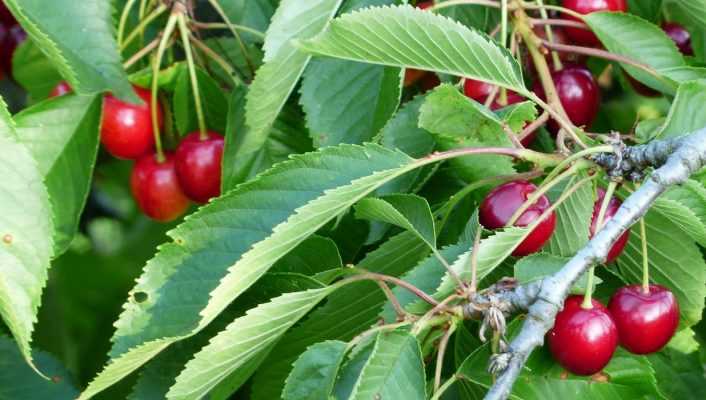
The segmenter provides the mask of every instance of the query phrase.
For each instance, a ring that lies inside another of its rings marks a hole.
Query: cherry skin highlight
[[[526,181],[515,181],[498,186],[489,193],[481,204],[479,213],[480,223],[488,229],[497,229],[505,227],[513,215],[538,187]],[[513,252],[513,256],[523,256],[537,252],[546,244],[553,234],[556,223],[556,217],[553,211],[541,222],[535,228],[528,236]],[[540,217],[551,205],[546,196],[541,196],[536,203],[530,206],[513,225],[523,227],[530,225]]]
[[[590,375],[600,372],[610,361],[617,347],[619,338],[616,326],[609,312],[601,303],[594,299],[592,301],[592,308],[588,309],[582,308],[583,296],[574,295],[566,299],[563,310],[557,314],[554,327],[548,332],[547,337],[550,351],[557,362],[569,371],[577,375]]]
[[[665,33],[674,41],[676,45],[679,49],[682,54],[687,55],[694,55],[692,46],[690,33],[682,26],[676,23],[669,22],[662,24],[662,28]]]
[[[630,285],[618,289],[611,299],[608,307],[617,327],[621,346],[635,354],[648,354],[656,352],[663,348],[674,335],[679,323],[679,306],[676,298],[671,291],[661,285],[650,285],[648,294],[644,292],[641,285]]]
[[[139,207],[145,215],[157,221],[164,222],[169,222],[184,214],[189,206],[189,200],[183,192],[177,179],[173,153],[165,153],[165,161],[160,163],[155,154],[149,154],[139,159],[134,165],[131,177],[131,187],[133,195]]]
[[[72,89],[70,85],[66,82],[62,81],[53,88],[49,95],[50,99],[51,98],[62,96],[71,92],[72,92]]]
[[[111,95],[106,95],[104,99],[101,132],[101,141],[106,150],[115,157],[125,159],[137,159],[153,150],[155,143],[151,112],[151,92],[138,87],[134,87],[136,94],[143,100],[143,104],[130,104],[118,99]],[[158,106],[158,115],[160,127],[162,124],[162,113],[161,106]]]
[[[571,65],[552,73],[552,78],[556,87],[559,98],[568,116],[572,123],[578,126],[588,126],[593,122],[598,113],[600,106],[600,90],[590,71],[586,67],[575,65]],[[546,100],[546,95],[540,82],[536,82],[533,89],[541,98]],[[557,132],[559,127],[555,120],[550,120],[548,126],[552,132]]]
[[[620,256],[628,241],[630,236],[630,231],[628,230],[618,239],[609,252],[606,261],[607,264],[611,263]],[[598,215],[603,201],[605,197],[605,192],[602,188],[598,188],[598,199],[594,205],[593,215],[590,227],[590,237],[592,238],[598,229],[597,224]],[[609,201],[603,221],[603,226],[614,217],[622,203],[614,197]]]
[[[627,12],[627,4],[626,0],[563,0],[563,7],[570,9],[581,14],[589,14],[593,12],[605,11],[620,12]],[[578,28],[572,28],[566,27],[565,31],[569,37],[578,45],[594,47],[600,45],[600,42],[593,32],[589,30]],[[567,14],[563,14],[561,18],[577,21],[577,19]]]
[[[214,132],[207,132],[207,139],[201,140],[199,132],[192,132],[179,145],[176,151],[176,169],[180,184],[187,196],[192,200],[199,203],[206,203],[209,199],[219,196],[221,192],[221,166],[224,144],[224,137]]]

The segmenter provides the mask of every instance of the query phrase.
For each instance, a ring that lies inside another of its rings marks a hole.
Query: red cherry
[[[627,6],[626,0],[563,0],[563,6],[581,14],[587,14],[600,11],[627,12]],[[592,31],[579,28],[571,28],[567,27],[565,30],[568,36],[575,42],[580,45],[587,46],[596,46],[601,43]],[[562,17],[566,19],[577,21],[577,19],[565,13]]]
[[[606,262],[608,264],[618,258],[624,249],[630,237],[630,231],[626,231],[616,242],[611,249],[608,254]],[[605,192],[602,188],[598,188],[598,199],[594,205],[594,208],[592,220],[590,227],[590,237],[594,236],[597,230],[597,221],[601,206],[605,196]],[[616,198],[614,197],[609,201],[603,221],[603,225],[613,218],[619,209],[622,203]]]
[[[512,216],[538,187],[526,181],[515,181],[498,186],[487,195],[480,207],[479,217],[482,225],[489,229],[498,229],[506,226]],[[543,247],[553,234],[556,223],[556,217],[553,211],[541,222],[535,228],[515,250],[512,255],[519,256],[524,256],[538,251]],[[525,227],[537,220],[551,205],[546,196],[541,196],[537,202],[529,207],[517,220],[513,226]]]
[[[481,81],[466,78],[464,84],[464,92],[466,96],[477,101],[477,102],[484,103],[487,98],[493,90],[494,86],[491,84]]]
[[[571,45],[573,44],[563,29],[558,27],[553,27],[552,30],[553,44]],[[558,55],[561,61],[571,64],[583,64],[586,58],[585,56],[580,55],[570,52],[558,52]],[[523,47],[522,49],[523,53],[523,60],[526,68],[533,77],[537,76],[535,67],[527,50]],[[537,25],[532,29],[540,39],[548,40],[545,27]],[[546,51],[545,58],[550,68],[553,68],[554,63],[552,58],[551,51]]]
[[[670,22],[665,22],[662,26],[662,28],[667,35],[673,40],[679,49],[682,54],[687,55],[694,55],[693,49],[691,43],[691,37],[689,32],[682,26],[676,23]]]
[[[434,5],[434,1],[424,1],[417,4],[416,7],[425,10],[423,9],[427,9],[433,6]]]
[[[611,299],[608,307],[617,327],[620,339],[620,344],[629,351],[635,354],[647,354],[656,352],[666,345],[673,336],[679,324],[679,306],[676,298],[670,290],[658,285],[649,285],[649,293],[645,293],[641,285],[632,285],[618,289]]]
[[[15,18],[4,3],[4,2],[0,1],[0,23],[2,23],[8,25],[13,25],[17,24],[17,20]]]
[[[52,90],[49,95],[50,99],[51,98],[62,96],[71,92],[72,90],[71,86],[66,82],[64,81],[60,81]]]
[[[151,112],[151,92],[138,87],[134,87],[136,93],[143,100],[143,104],[129,104],[110,95],[105,96],[103,107],[103,117],[101,129],[101,141],[108,152],[117,158],[130,159],[137,159],[153,150],[154,144],[154,139]],[[158,106],[158,115],[160,127],[162,123],[162,113],[161,106]]]
[[[179,145],[176,151],[176,169],[180,184],[187,196],[194,201],[200,203],[206,203],[209,199],[219,196],[221,192],[221,166],[224,144],[224,137],[214,132],[208,132],[208,138],[201,140],[199,132],[192,132]]]
[[[164,162],[160,163],[154,154],[146,155],[138,160],[134,165],[131,177],[131,187],[133,195],[139,207],[148,217],[161,222],[169,222],[182,215],[187,209],[189,205],[189,200],[183,192],[179,184],[176,173],[173,153],[166,153]]]
[[[575,65],[571,65],[552,73],[552,78],[555,84],[559,98],[570,120],[577,126],[587,126],[591,124],[597,115],[600,107],[600,90],[590,71],[586,67]],[[538,82],[536,82],[533,89],[541,98],[546,99],[542,85]],[[558,131],[558,124],[554,121],[550,121],[549,126],[550,130],[554,131]]]
[[[554,358],[567,370],[578,375],[592,375],[602,370],[610,361],[618,343],[618,331],[614,322],[608,311],[601,303],[594,299],[592,301],[592,308],[586,309],[581,307],[583,296],[570,296],[565,302],[563,310],[557,314],[554,326],[547,335],[549,348]]]
[[[0,22],[0,66],[6,74],[12,75],[12,59],[17,46],[26,40],[27,35],[23,28],[19,24],[11,25],[4,25]]]

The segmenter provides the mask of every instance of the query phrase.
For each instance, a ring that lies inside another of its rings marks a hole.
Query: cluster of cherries
[[[12,57],[18,45],[26,39],[26,33],[6,7],[4,2],[0,2],[0,78],[4,75],[12,76]]]
[[[557,316],[554,327],[548,334],[549,347],[556,360],[570,372],[581,375],[590,375],[601,371],[610,360],[619,343],[630,352],[637,354],[648,354],[660,350],[673,337],[679,322],[679,306],[672,292],[660,285],[630,285],[618,289],[612,297],[607,308],[593,298],[590,305],[584,304],[582,296],[572,296],[567,299],[563,309]],[[528,181],[513,181],[497,187],[489,193],[480,206],[479,218],[482,225],[489,229],[499,229],[508,225],[516,212],[523,206],[538,188]],[[533,229],[512,253],[516,256],[523,256],[539,251],[550,239],[556,226],[556,218],[548,198],[542,195],[516,218],[513,225],[523,227],[534,225]],[[621,254],[629,238],[629,231],[622,235],[609,252],[606,262],[611,263]],[[606,193],[599,188],[590,229],[590,237],[599,230],[597,219]],[[622,203],[613,197],[608,203],[603,221],[608,222],[616,213]]]
[[[161,155],[155,152],[155,139],[152,114],[152,99],[149,91],[139,87],[134,87],[136,93],[142,100],[142,104],[130,104],[110,95],[105,95],[100,135],[101,142],[106,151],[117,158],[135,160],[131,178],[131,187],[133,195],[144,214],[157,221],[166,222],[173,220],[185,213],[189,206],[191,200],[197,203],[205,203],[210,199],[220,195],[221,187],[221,165],[224,143],[224,137],[214,132],[194,132],[187,135],[178,145],[175,152],[168,151]],[[51,97],[60,96],[71,91],[70,85],[62,81],[51,93]],[[163,121],[163,111],[158,103],[157,108],[158,124],[161,128]]]
[[[599,87],[591,72],[583,63],[586,58],[562,51],[559,56],[564,65],[560,70],[553,71],[551,77],[556,87],[558,97],[570,121],[577,126],[588,126],[593,123],[599,111],[601,100]],[[599,11],[627,12],[626,0],[563,0],[563,6],[580,14],[586,14]],[[558,44],[575,44],[591,47],[601,46],[598,38],[590,30],[571,27],[562,28],[552,27],[553,41]],[[682,53],[686,55],[694,55],[689,32],[676,23],[664,23],[662,28],[673,40]],[[467,96],[483,104],[498,89],[491,84],[471,79],[465,79],[464,92]],[[405,82],[406,87],[417,82],[424,91],[439,85],[439,79],[432,73],[411,69],[406,71]],[[495,96],[489,106],[493,111],[525,100],[522,96],[509,90],[504,96]],[[628,76],[628,79],[638,93],[648,96],[660,94]],[[537,80],[532,89],[540,98],[547,100],[542,86]],[[556,121],[550,120],[547,125],[550,132],[555,133],[560,129]],[[538,25],[534,30],[541,39],[546,39],[546,30]],[[420,9],[427,9],[433,5],[432,0],[416,4]],[[522,144],[528,147],[534,139],[534,134],[523,138]],[[573,16],[565,16],[566,19],[575,20]],[[526,65],[528,69],[533,72],[532,65]],[[545,55],[549,62],[549,54]]]

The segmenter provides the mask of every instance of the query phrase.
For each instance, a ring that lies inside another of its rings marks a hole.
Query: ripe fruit
[[[192,200],[199,203],[206,203],[209,199],[220,195],[221,185],[221,166],[224,144],[224,139],[221,135],[214,132],[208,132],[207,139],[201,140],[199,132],[192,132],[177,147],[175,160],[177,176],[184,192]]]
[[[487,98],[493,90],[494,86],[491,84],[481,81],[471,79],[467,78],[464,83],[464,92],[466,96],[479,102],[484,103]]]
[[[570,296],[565,302],[563,310],[557,314],[554,326],[547,335],[549,348],[554,358],[567,370],[578,375],[591,375],[600,371],[608,364],[618,344],[618,331],[614,322],[608,311],[601,303],[594,299],[592,301],[592,308],[586,309],[581,307],[583,296]]]
[[[664,287],[657,285],[650,285],[648,294],[644,292],[641,285],[633,285],[619,288],[609,302],[609,310],[617,327],[621,345],[629,351],[636,354],[647,354],[656,352],[666,345],[673,336],[679,323],[679,305],[673,293]]]
[[[611,263],[620,256],[626,245],[629,239],[630,231],[626,231],[616,242],[608,253],[606,263]],[[598,215],[605,196],[605,191],[599,187],[598,192],[598,199],[594,205],[593,215],[590,227],[590,237],[593,237],[598,229],[597,224]],[[619,200],[614,197],[609,201],[603,221],[603,225],[613,218],[622,204]]]
[[[51,98],[62,96],[71,92],[72,90],[71,86],[66,82],[62,81],[54,87],[50,93],[49,96]]]
[[[2,23],[0,23],[0,66],[5,73],[12,76],[12,58],[17,47],[21,43],[26,40],[27,35],[23,28],[18,24],[11,25]]]
[[[126,159],[137,159],[146,154],[151,152],[154,146],[154,141],[151,111],[151,95],[149,91],[138,87],[134,87],[138,96],[143,100],[143,104],[132,104],[124,102],[110,95],[105,96],[103,107],[103,117],[101,129],[101,142],[109,153],[116,157]],[[158,105],[158,112],[159,124],[162,125],[162,110]]]
[[[591,124],[597,115],[600,107],[600,90],[590,71],[586,67],[575,65],[571,65],[552,73],[552,78],[555,84],[559,98],[570,120],[577,126],[587,126]],[[540,82],[536,82],[533,89],[541,98],[546,99],[545,93]],[[558,124],[554,121],[550,121],[549,128],[553,131],[558,131]]]
[[[497,187],[490,192],[481,204],[479,216],[481,225],[489,229],[496,229],[505,227],[513,215],[538,187],[526,181],[516,181],[507,183]],[[521,244],[512,253],[516,256],[524,256],[539,251],[550,238],[554,231],[556,223],[556,217],[553,211],[541,222],[535,228]],[[524,227],[530,225],[540,217],[551,205],[546,196],[541,196],[536,203],[532,204],[515,222],[514,226]]]
[[[155,154],[146,155],[138,160],[134,165],[131,177],[131,187],[133,195],[140,209],[149,217],[157,221],[166,222],[176,219],[186,211],[189,205],[189,200],[182,191],[177,178],[176,173],[173,153],[166,153],[164,162],[158,162]]]
[[[415,6],[418,8],[423,9],[427,9],[433,6],[434,5],[434,1],[422,1],[424,2],[420,2]]]
[[[673,40],[679,49],[682,54],[687,55],[694,55],[693,49],[691,44],[691,40],[690,33],[682,26],[678,24],[670,22],[667,22],[662,25],[662,28],[667,35]]]
[[[599,11],[608,11],[627,12],[627,6],[626,0],[563,0],[563,6],[581,14],[587,14]],[[587,46],[596,46],[600,44],[598,39],[592,31],[578,28],[569,28],[568,26],[565,30],[568,36],[575,42],[580,45]],[[563,14],[563,18],[576,21],[577,19],[569,15]]]

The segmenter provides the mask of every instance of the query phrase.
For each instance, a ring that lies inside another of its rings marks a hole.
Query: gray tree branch
[[[556,315],[560,311],[572,285],[591,267],[605,260],[609,251],[618,238],[643,216],[662,193],[671,186],[683,183],[695,172],[706,165],[706,128],[682,138],[654,142],[648,145],[626,148],[617,157],[613,155],[598,157],[595,161],[614,172],[629,173],[649,167],[659,167],[646,180],[640,188],[627,198],[615,216],[607,223],[603,229],[558,272],[536,284],[520,286],[514,290],[500,291],[496,294],[510,305],[508,312],[527,308],[528,314],[519,333],[512,341],[506,351],[491,361],[502,365],[495,370],[502,370],[484,399],[489,400],[508,399],[515,382],[532,351],[543,344],[544,338],[553,325]]]

